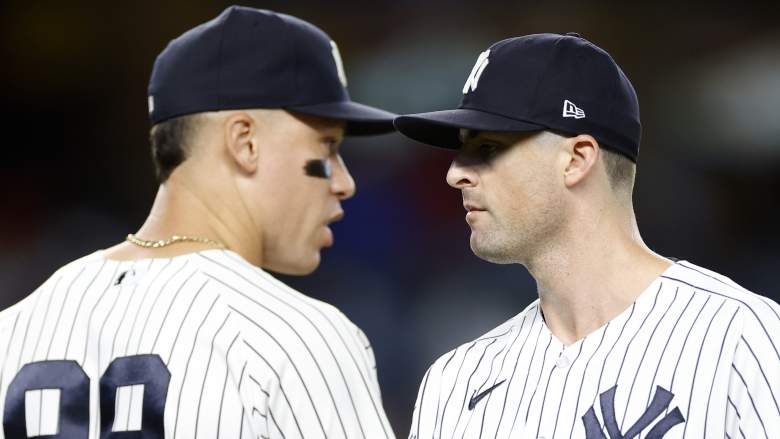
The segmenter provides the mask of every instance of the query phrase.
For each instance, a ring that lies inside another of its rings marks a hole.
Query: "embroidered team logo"
[[[489,62],[488,57],[490,53],[489,49],[480,54],[462,90],[463,94],[466,94],[470,91],[476,90],[478,82],[482,74],[487,66]]]
[[[337,73],[342,84],[345,88],[347,85],[347,79],[345,73],[341,56],[338,48],[335,42],[331,40],[330,42],[332,55],[337,69]]]
[[[656,386],[656,391],[650,404],[639,418],[626,432],[622,433],[615,414],[614,400],[617,384],[599,396],[604,427],[603,429],[592,406],[582,418],[586,433],[586,439],[607,439],[603,431],[605,427],[610,439],[631,439],[637,437],[640,433],[651,425],[654,420],[667,410],[674,395],[660,386]],[[676,425],[686,421],[677,406],[656,423],[649,431],[645,437],[649,439],[662,439],[670,429]]]
[[[586,117],[584,110],[578,108],[575,104],[568,100],[564,100],[562,117],[566,118],[570,118],[581,119]]]

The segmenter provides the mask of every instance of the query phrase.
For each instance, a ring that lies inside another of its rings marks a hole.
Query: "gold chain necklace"
[[[159,248],[164,247],[181,242],[192,242],[206,244],[218,247],[224,249],[227,247],[220,242],[203,237],[180,235],[172,235],[170,238],[162,240],[147,240],[139,238],[131,233],[126,236],[126,241],[138,246],[145,248]]]

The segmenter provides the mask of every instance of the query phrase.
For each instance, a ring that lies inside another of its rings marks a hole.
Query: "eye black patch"
[[[326,179],[330,179],[332,173],[330,164],[327,159],[311,159],[313,160],[308,160],[304,166],[304,171],[306,175],[313,177]]]

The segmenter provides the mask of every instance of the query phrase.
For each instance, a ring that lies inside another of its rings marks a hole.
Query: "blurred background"
[[[780,2],[654,2],[430,1],[246,1],[241,4],[283,11],[318,24],[339,43],[353,99],[401,113],[452,108],[458,104],[462,86],[478,54],[496,40],[529,33],[575,31],[609,51],[633,82],[641,102],[643,134],[635,199],[638,221],[645,241],[659,253],[687,260],[725,274],[755,292],[780,300],[780,103]],[[157,188],[149,155],[146,86],[154,59],[171,38],[217,15],[229,2],[199,0],[106,2],[11,1],[0,4],[0,33],[3,141],[0,258],[0,309],[18,301],[67,261],[118,242],[142,224]],[[385,407],[399,437],[406,437],[419,383],[428,365],[438,356],[515,315],[536,297],[535,282],[522,267],[490,265],[471,254],[460,196],[443,181],[452,154],[419,145],[395,135],[348,141],[341,150],[358,184],[357,196],[345,203],[346,219],[335,225],[336,247],[326,250],[323,266],[312,277],[283,279],[308,294],[337,305],[366,332],[374,345]]]

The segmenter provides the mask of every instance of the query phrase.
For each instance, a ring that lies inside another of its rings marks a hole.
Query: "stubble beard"
[[[470,246],[475,255],[488,262],[499,264],[511,264],[515,263],[526,266],[529,261],[541,253],[554,240],[560,226],[557,216],[553,213],[538,215],[535,221],[528,223],[492,224],[490,228],[486,228],[477,232],[473,230],[470,239]]]
[[[520,263],[524,259],[522,256],[525,238],[516,230],[512,231],[500,228],[492,228],[488,230],[472,231],[470,239],[470,245],[471,249],[476,256],[486,261],[497,264],[505,264]]]

